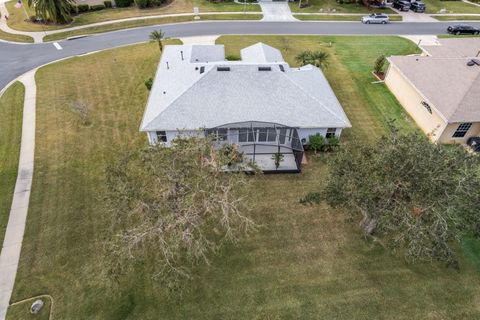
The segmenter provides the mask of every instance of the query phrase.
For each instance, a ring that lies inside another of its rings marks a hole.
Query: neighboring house
[[[461,39],[439,39],[439,45],[422,46],[424,53],[420,56],[393,56],[388,58],[390,65],[385,78],[385,83],[422,130],[427,134],[433,142],[446,143],[464,143],[471,137],[480,136],[480,65],[470,62],[480,55],[480,38],[465,38]]]
[[[283,58],[279,50],[260,43],[241,50],[241,61],[225,61],[224,45],[175,45],[165,47],[150,94],[140,129],[146,133],[151,144],[162,142],[168,144],[178,135],[212,134],[220,141],[239,145],[240,149],[248,159],[254,161],[263,171],[284,171],[299,172],[303,154],[303,145],[308,144],[309,136],[318,133],[325,137],[334,136],[339,137],[343,128],[351,127],[350,123],[321,70],[311,65],[300,68],[290,68]],[[285,156],[278,170],[273,165],[272,155],[279,152]]]

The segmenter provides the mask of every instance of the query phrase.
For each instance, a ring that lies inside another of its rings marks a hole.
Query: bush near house
[[[90,8],[89,5],[85,4],[81,4],[76,7],[77,9],[77,13],[81,13],[89,11]]]
[[[113,6],[112,7],[112,2],[110,1],[104,1],[104,4],[106,8],[112,8]]]
[[[90,11],[95,11],[102,10],[106,8],[105,5],[101,4],[97,5],[91,5],[90,7]]]
[[[131,6],[131,5],[133,2],[133,0],[116,0],[115,2],[117,7],[121,8],[123,7],[127,7]]]

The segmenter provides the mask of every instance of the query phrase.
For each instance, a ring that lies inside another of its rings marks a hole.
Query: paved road
[[[0,43],[0,90],[5,87],[8,83],[22,74],[38,66],[63,58],[134,43],[148,41],[148,35],[152,30],[161,28],[165,33],[167,37],[182,37],[223,34],[294,34],[325,35],[329,34],[342,35],[435,35],[444,33],[449,23],[393,23],[385,25],[364,25],[359,23],[343,22],[196,22],[190,23],[153,26],[117,31],[79,39],[59,42],[63,50],[58,50],[52,43],[22,45],[18,44]],[[471,24],[480,27],[480,22]]]

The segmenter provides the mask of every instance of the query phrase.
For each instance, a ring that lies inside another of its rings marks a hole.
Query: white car
[[[362,17],[362,23],[368,24],[375,23],[380,24],[384,24],[389,23],[389,17],[387,14],[379,13],[381,14],[373,13],[371,15],[365,16]]]

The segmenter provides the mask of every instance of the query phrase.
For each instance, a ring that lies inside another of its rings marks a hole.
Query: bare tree
[[[154,266],[152,276],[165,281],[168,286],[175,286],[180,279],[190,278],[192,266],[201,262],[208,263],[211,256],[225,242],[234,243],[254,225],[248,215],[248,196],[249,182],[245,174],[224,172],[228,159],[213,147],[209,138],[191,138],[176,138],[170,147],[160,145],[129,153],[107,168],[106,175],[106,202],[113,215],[113,227],[110,247],[112,254],[112,271],[114,275],[119,275],[138,264]]]

